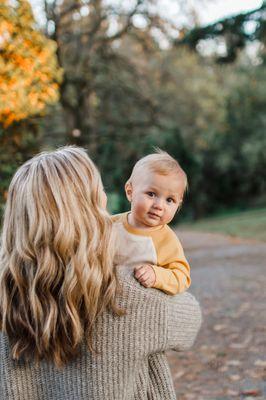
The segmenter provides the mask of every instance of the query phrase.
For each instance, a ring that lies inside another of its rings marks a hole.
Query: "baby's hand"
[[[147,264],[145,264],[139,266],[134,269],[134,275],[137,280],[145,287],[153,287],[154,283],[155,283],[156,277],[155,273],[151,265]]]

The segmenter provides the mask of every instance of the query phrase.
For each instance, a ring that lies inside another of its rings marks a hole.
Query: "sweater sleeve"
[[[128,279],[124,279],[122,284],[128,295],[126,297],[122,296],[123,300],[128,299],[122,306],[127,310],[126,316],[132,327],[131,335],[136,334],[139,349],[145,349],[144,353],[148,355],[172,349],[178,351],[182,351],[191,347],[195,340],[201,324],[201,312],[199,304],[196,300],[190,293],[186,292],[177,296],[170,296],[160,291],[143,287],[138,283],[131,272],[129,276],[129,271],[122,270],[122,275],[126,275]]]
[[[199,304],[195,298],[190,293],[186,292],[178,296],[170,297],[168,296],[169,299],[174,300],[171,302],[167,302],[167,329],[168,331],[166,347],[173,350],[180,351],[187,350],[192,346],[194,342],[202,322],[202,317],[201,310]]]
[[[181,243],[175,234],[170,228],[166,226],[162,236],[153,236],[153,241],[156,249],[158,261],[158,265],[153,265],[153,269],[155,273],[156,279],[153,287],[161,290],[168,294],[173,295],[184,292],[191,285],[190,268],[185,256]]]

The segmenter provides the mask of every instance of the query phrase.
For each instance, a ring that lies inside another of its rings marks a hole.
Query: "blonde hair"
[[[72,146],[68,146],[52,152],[44,152],[31,159],[19,168],[10,185],[4,217],[0,255],[0,329],[9,336],[12,357],[16,359],[22,357],[29,358],[33,355],[36,360],[44,359],[52,361],[58,366],[62,366],[75,356],[84,337],[88,338],[87,343],[92,352],[92,331],[96,318],[104,309],[109,308],[119,315],[120,311],[116,305],[117,281],[113,266],[114,253],[112,223],[108,214],[103,207],[103,189],[99,172],[87,155],[84,149]]]
[[[156,153],[150,154],[144,157],[137,161],[137,162],[133,168],[131,175],[127,182],[128,183],[133,183],[137,177],[141,176],[145,170],[163,175],[167,175],[172,173],[176,173],[180,179],[182,179],[184,183],[184,192],[187,188],[188,184],[187,179],[187,175],[176,160],[166,152],[156,147]]]

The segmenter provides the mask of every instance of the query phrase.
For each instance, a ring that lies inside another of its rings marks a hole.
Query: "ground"
[[[178,400],[266,400],[266,394],[266,243],[232,238],[216,234],[185,232],[177,232],[184,247],[192,269],[192,284],[191,291],[200,302],[203,314],[203,324],[196,342],[191,351],[183,353],[170,352],[168,356],[176,390]]]

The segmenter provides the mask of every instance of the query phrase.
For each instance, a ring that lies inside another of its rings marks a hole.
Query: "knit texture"
[[[39,363],[20,361],[13,361],[10,356],[8,340],[4,334],[0,333],[0,399],[11,400],[129,400],[171,400],[176,398],[169,368],[163,352],[170,349],[181,351],[190,347],[193,343],[201,323],[201,314],[199,306],[193,296],[188,293],[175,296],[169,296],[155,289],[147,289],[140,286],[130,271],[121,268],[118,274],[123,291],[117,302],[126,310],[126,315],[121,317],[107,311],[99,317],[95,326],[94,337],[94,345],[99,354],[95,355],[91,354],[83,343],[79,356],[74,360],[61,369],[57,369],[54,365],[43,361]]]

